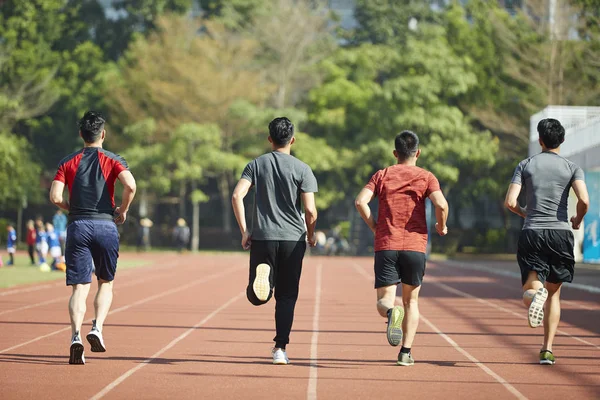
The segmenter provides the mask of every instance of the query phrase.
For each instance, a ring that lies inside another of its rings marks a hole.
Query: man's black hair
[[[417,152],[419,147],[419,138],[415,133],[411,131],[405,130],[396,136],[395,141],[395,148],[398,154],[398,158],[402,161],[414,156]]]
[[[544,144],[546,148],[551,149],[555,149],[559,147],[564,140],[565,136],[565,129],[557,119],[547,118],[540,121],[537,126],[537,130],[540,138]]]
[[[272,120],[269,124],[269,133],[272,140],[275,145],[281,146],[285,146],[290,142],[294,135],[294,126],[288,118],[284,117],[279,117]]]
[[[104,129],[105,124],[106,120],[104,116],[97,112],[89,110],[85,113],[78,123],[79,130],[83,139],[86,143],[93,143],[99,140]]]

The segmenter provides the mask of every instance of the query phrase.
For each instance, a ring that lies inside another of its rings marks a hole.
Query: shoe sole
[[[543,321],[544,316],[544,312],[543,308],[548,296],[548,292],[544,287],[538,289],[532,299],[532,301],[528,311],[528,323],[531,328],[535,328],[541,326]]]
[[[80,365],[81,365],[85,364],[84,351],[84,347],[82,343],[73,343],[70,347],[70,351],[69,364]]]
[[[404,308],[397,306],[392,309],[392,311],[388,318],[387,335],[388,343],[392,346],[397,346],[401,343],[403,336],[402,328],[402,324],[404,316]]]
[[[286,361],[273,361],[273,364],[276,365],[287,365],[290,363]]]
[[[554,365],[555,363],[555,361],[547,360],[540,360],[540,365]]]
[[[86,337],[87,340],[91,346],[91,351],[94,352],[104,352],[107,350],[106,349],[99,337],[95,334],[89,333]]]
[[[402,362],[398,361],[397,364],[397,365],[402,366],[413,366],[414,364],[414,362],[410,363]]]
[[[257,298],[261,301],[265,301],[269,298],[270,290],[271,290],[269,278],[271,269],[268,264],[259,264],[256,269],[256,276],[253,283],[253,290]]]

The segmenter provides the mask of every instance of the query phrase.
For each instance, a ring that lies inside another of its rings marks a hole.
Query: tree
[[[32,148],[24,138],[0,132],[0,205],[10,208],[20,208],[25,200],[38,200],[40,196],[40,167],[32,160]]]
[[[241,100],[253,105],[262,104],[272,89],[264,83],[263,73],[253,68],[258,46],[256,42],[226,30],[220,23],[171,16],[160,19],[159,24],[160,30],[146,38],[138,38],[127,52],[118,72],[111,77],[108,92],[111,98],[112,112],[117,121],[136,121],[151,117],[156,121],[156,140],[166,142],[172,133],[183,123],[215,124],[221,129],[221,139],[218,144],[222,158],[214,172],[223,208],[223,226],[226,231],[231,230],[232,220],[230,202],[230,195],[238,171],[248,159],[235,153],[236,148],[245,146],[247,133],[238,127],[238,121],[231,114],[232,106]]]

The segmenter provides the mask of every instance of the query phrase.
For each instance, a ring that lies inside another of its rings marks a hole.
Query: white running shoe
[[[258,265],[256,269],[256,276],[253,283],[253,290],[257,298],[261,301],[266,301],[269,297],[271,290],[269,276],[270,278],[271,267],[267,264],[263,263]]]
[[[79,336],[79,332],[76,332],[72,339],[70,350],[69,364],[78,364],[82,365],[85,364],[84,347],[81,340]]]
[[[90,343],[92,352],[105,352],[106,350],[102,334],[97,328],[96,325],[95,320],[93,320],[93,326],[90,332],[86,337],[87,341]]]
[[[283,349],[277,348],[273,348],[272,351],[273,360],[273,364],[278,365],[285,365],[289,364],[289,360],[287,356],[286,351]]]
[[[528,320],[530,328],[535,328],[541,326],[543,321],[544,315],[544,305],[546,301],[548,296],[548,292],[546,288],[542,287],[543,288],[538,289],[534,295],[528,311]]]

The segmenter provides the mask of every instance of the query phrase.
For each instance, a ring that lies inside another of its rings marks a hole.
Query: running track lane
[[[83,367],[67,366],[63,348],[67,347],[68,336],[58,335],[0,356],[0,384],[3,398],[57,397],[64,398],[90,398],[133,369],[133,373],[105,394],[105,398],[257,398],[272,397],[295,398],[374,398],[378,395],[404,395],[414,398],[487,398],[561,398],[598,398],[600,385],[596,348],[567,337],[557,338],[559,362],[555,367],[541,367],[535,363],[541,331],[528,328],[525,321],[517,316],[524,312],[504,287],[493,284],[512,285],[512,281],[430,264],[422,293],[421,310],[423,317],[413,352],[418,363],[409,369],[393,365],[398,349],[387,345],[384,320],[375,311],[375,292],[372,288],[372,263],[370,258],[307,258],[289,354],[293,364],[289,366],[271,366],[269,350],[274,332],[272,316],[273,304],[254,308],[243,298],[235,298],[246,285],[246,256],[214,257],[204,256],[194,263],[190,258],[182,259],[182,265],[197,264],[197,270],[185,267],[186,283],[231,266],[242,265],[242,269],[125,310],[109,317],[107,327],[108,353],[96,356],[87,351],[88,364]],[[596,344],[597,334],[582,329],[577,324],[562,324],[560,329]],[[162,280],[161,288],[151,285],[155,292],[180,287],[183,282],[177,276]],[[57,319],[63,325],[67,314],[51,315],[39,308],[30,310],[41,320]],[[136,285],[118,297],[144,298],[141,285]],[[320,301],[315,300],[319,277],[322,289]],[[20,330],[41,329],[35,325],[22,324]],[[514,388],[517,394],[498,381],[498,377]],[[155,359],[138,367],[153,355],[159,354]],[[211,316],[197,329],[189,329]]]

